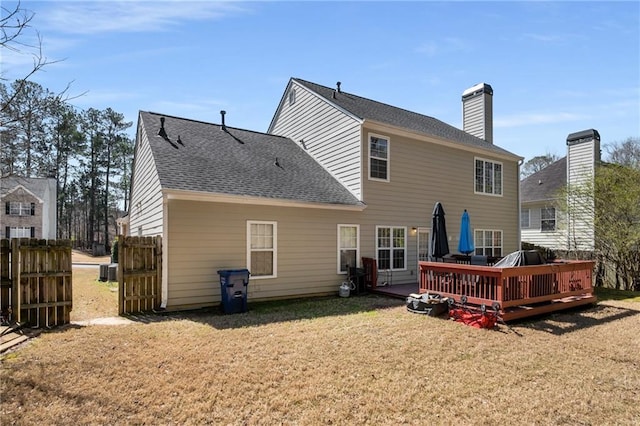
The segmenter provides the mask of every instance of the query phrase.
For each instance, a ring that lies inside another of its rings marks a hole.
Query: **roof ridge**
[[[342,91],[342,89],[340,93],[349,95],[364,100],[382,105],[409,113],[414,114],[431,119],[436,120],[442,123],[460,130],[462,130],[450,124],[431,116],[414,111],[387,103],[368,98],[350,92]],[[298,78],[293,79],[300,81],[304,83],[309,83],[330,90],[336,90],[330,87]],[[321,93],[320,95],[324,97]]]
[[[201,120],[191,119],[184,117],[177,116],[169,114],[165,114],[153,111],[148,111],[140,110],[139,113],[146,113],[155,115],[167,118],[170,118],[189,122],[210,125],[220,128],[222,127],[222,124],[215,123]],[[269,133],[248,129],[230,126],[225,124],[225,128],[230,129],[262,135],[287,139],[286,137]]]

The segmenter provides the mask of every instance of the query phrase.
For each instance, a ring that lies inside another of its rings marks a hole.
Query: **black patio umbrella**
[[[447,235],[444,210],[440,202],[437,202],[434,208],[432,220],[432,232],[431,237],[432,255],[435,259],[442,258],[449,253],[448,239]]]

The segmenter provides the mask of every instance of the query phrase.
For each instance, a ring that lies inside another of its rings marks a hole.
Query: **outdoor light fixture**
[[[417,231],[417,227],[412,227],[411,229],[412,233],[416,233]]]

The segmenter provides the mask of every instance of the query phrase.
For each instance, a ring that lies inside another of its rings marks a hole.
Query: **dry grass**
[[[118,289],[117,282],[101,282],[98,280],[99,274],[99,268],[81,268],[75,267],[73,271],[73,308],[71,312],[71,320],[74,321],[86,320],[96,318],[114,316],[118,316]]]
[[[408,313],[401,301],[372,296],[355,297],[250,305],[250,313],[223,316],[213,311],[141,318],[134,325],[69,327],[48,332],[2,359],[0,406],[1,424],[299,424],[490,424],[507,423],[542,424],[640,424],[640,352],[640,302],[608,301],[593,308],[553,315],[493,331],[479,330],[446,320]]]

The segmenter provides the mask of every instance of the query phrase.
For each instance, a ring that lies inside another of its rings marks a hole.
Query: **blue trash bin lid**
[[[248,269],[244,268],[242,269],[221,269],[216,272],[220,275],[227,276],[239,274],[245,274],[249,275],[250,273]]]

